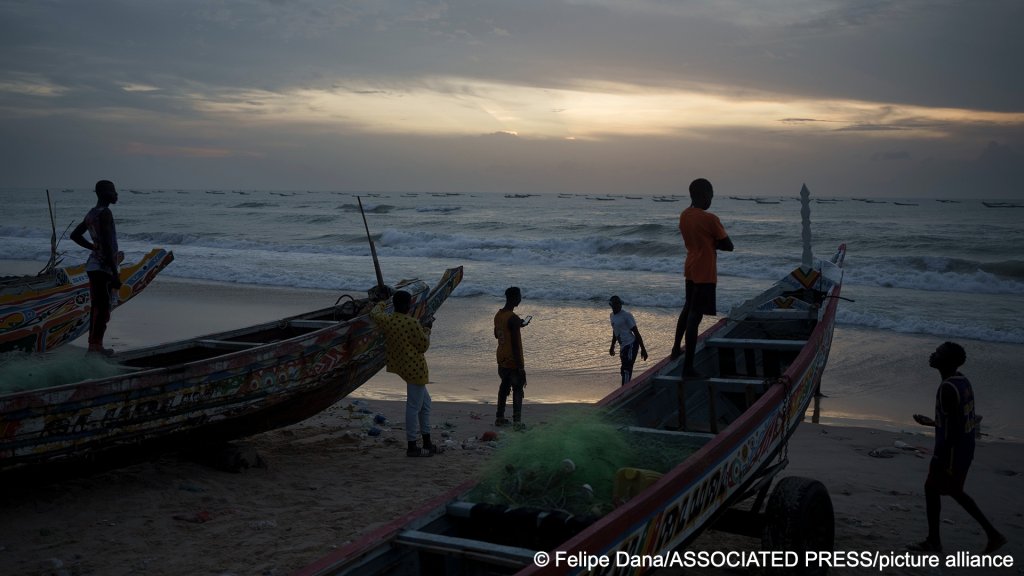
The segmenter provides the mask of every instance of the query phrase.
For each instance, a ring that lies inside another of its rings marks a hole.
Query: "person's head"
[[[521,290],[517,287],[513,286],[506,289],[505,293],[506,301],[506,307],[515,307],[521,303]]]
[[[408,314],[410,310],[412,298],[410,293],[404,290],[400,290],[395,292],[392,298],[395,311],[402,314]]]
[[[935,351],[930,355],[929,362],[929,366],[935,368],[944,373],[949,372],[954,372],[966,362],[966,354],[964,348],[956,343],[947,341],[937,347]]]
[[[699,178],[691,182],[689,186],[689,190],[691,201],[693,206],[706,210],[711,206],[713,195],[713,188],[711,183],[707,179]]]
[[[107,204],[115,204],[117,201],[118,195],[114,185],[110,180],[99,180],[96,184],[94,190],[95,193],[99,202]]]
[[[623,302],[619,296],[613,295],[609,300],[609,305],[611,306],[613,313],[618,313],[622,308]]]

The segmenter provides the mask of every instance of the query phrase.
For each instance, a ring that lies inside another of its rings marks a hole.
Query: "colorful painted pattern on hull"
[[[58,270],[48,278],[27,277],[22,280],[7,280],[0,289],[0,353],[15,350],[30,352],[46,352],[72,341],[88,331],[91,306],[88,277],[83,264]],[[122,283],[115,306],[122,304],[140,293],[174,258],[173,253],[156,247],[132,265],[122,267],[120,274]]]

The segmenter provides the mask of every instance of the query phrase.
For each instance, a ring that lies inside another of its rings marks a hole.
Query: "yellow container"
[[[617,505],[625,502],[656,482],[663,474],[655,471],[636,468],[621,468],[616,473],[613,488],[613,501]]]

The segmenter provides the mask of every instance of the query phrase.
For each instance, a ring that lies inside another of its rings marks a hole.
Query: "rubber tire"
[[[807,567],[803,565],[804,551],[834,551],[835,530],[833,505],[827,488],[817,480],[795,476],[782,478],[773,489],[766,508],[766,523],[762,539],[762,549],[767,550],[795,551],[801,556],[799,565],[784,573],[807,575],[822,575],[828,572],[827,567]]]

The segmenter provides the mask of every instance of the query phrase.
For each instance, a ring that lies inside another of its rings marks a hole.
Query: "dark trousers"
[[[109,273],[98,271],[87,272],[90,282],[90,313],[89,350],[101,350],[105,333],[111,314],[111,302],[110,291],[113,278]]]
[[[522,405],[524,394],[525,379],[519,369],[498,367],[498,373],[501,380],[499,390],[496,418],[504,418],[507,400],[511,391],[513,401],[512,416],[514,422],[521,422]]]

